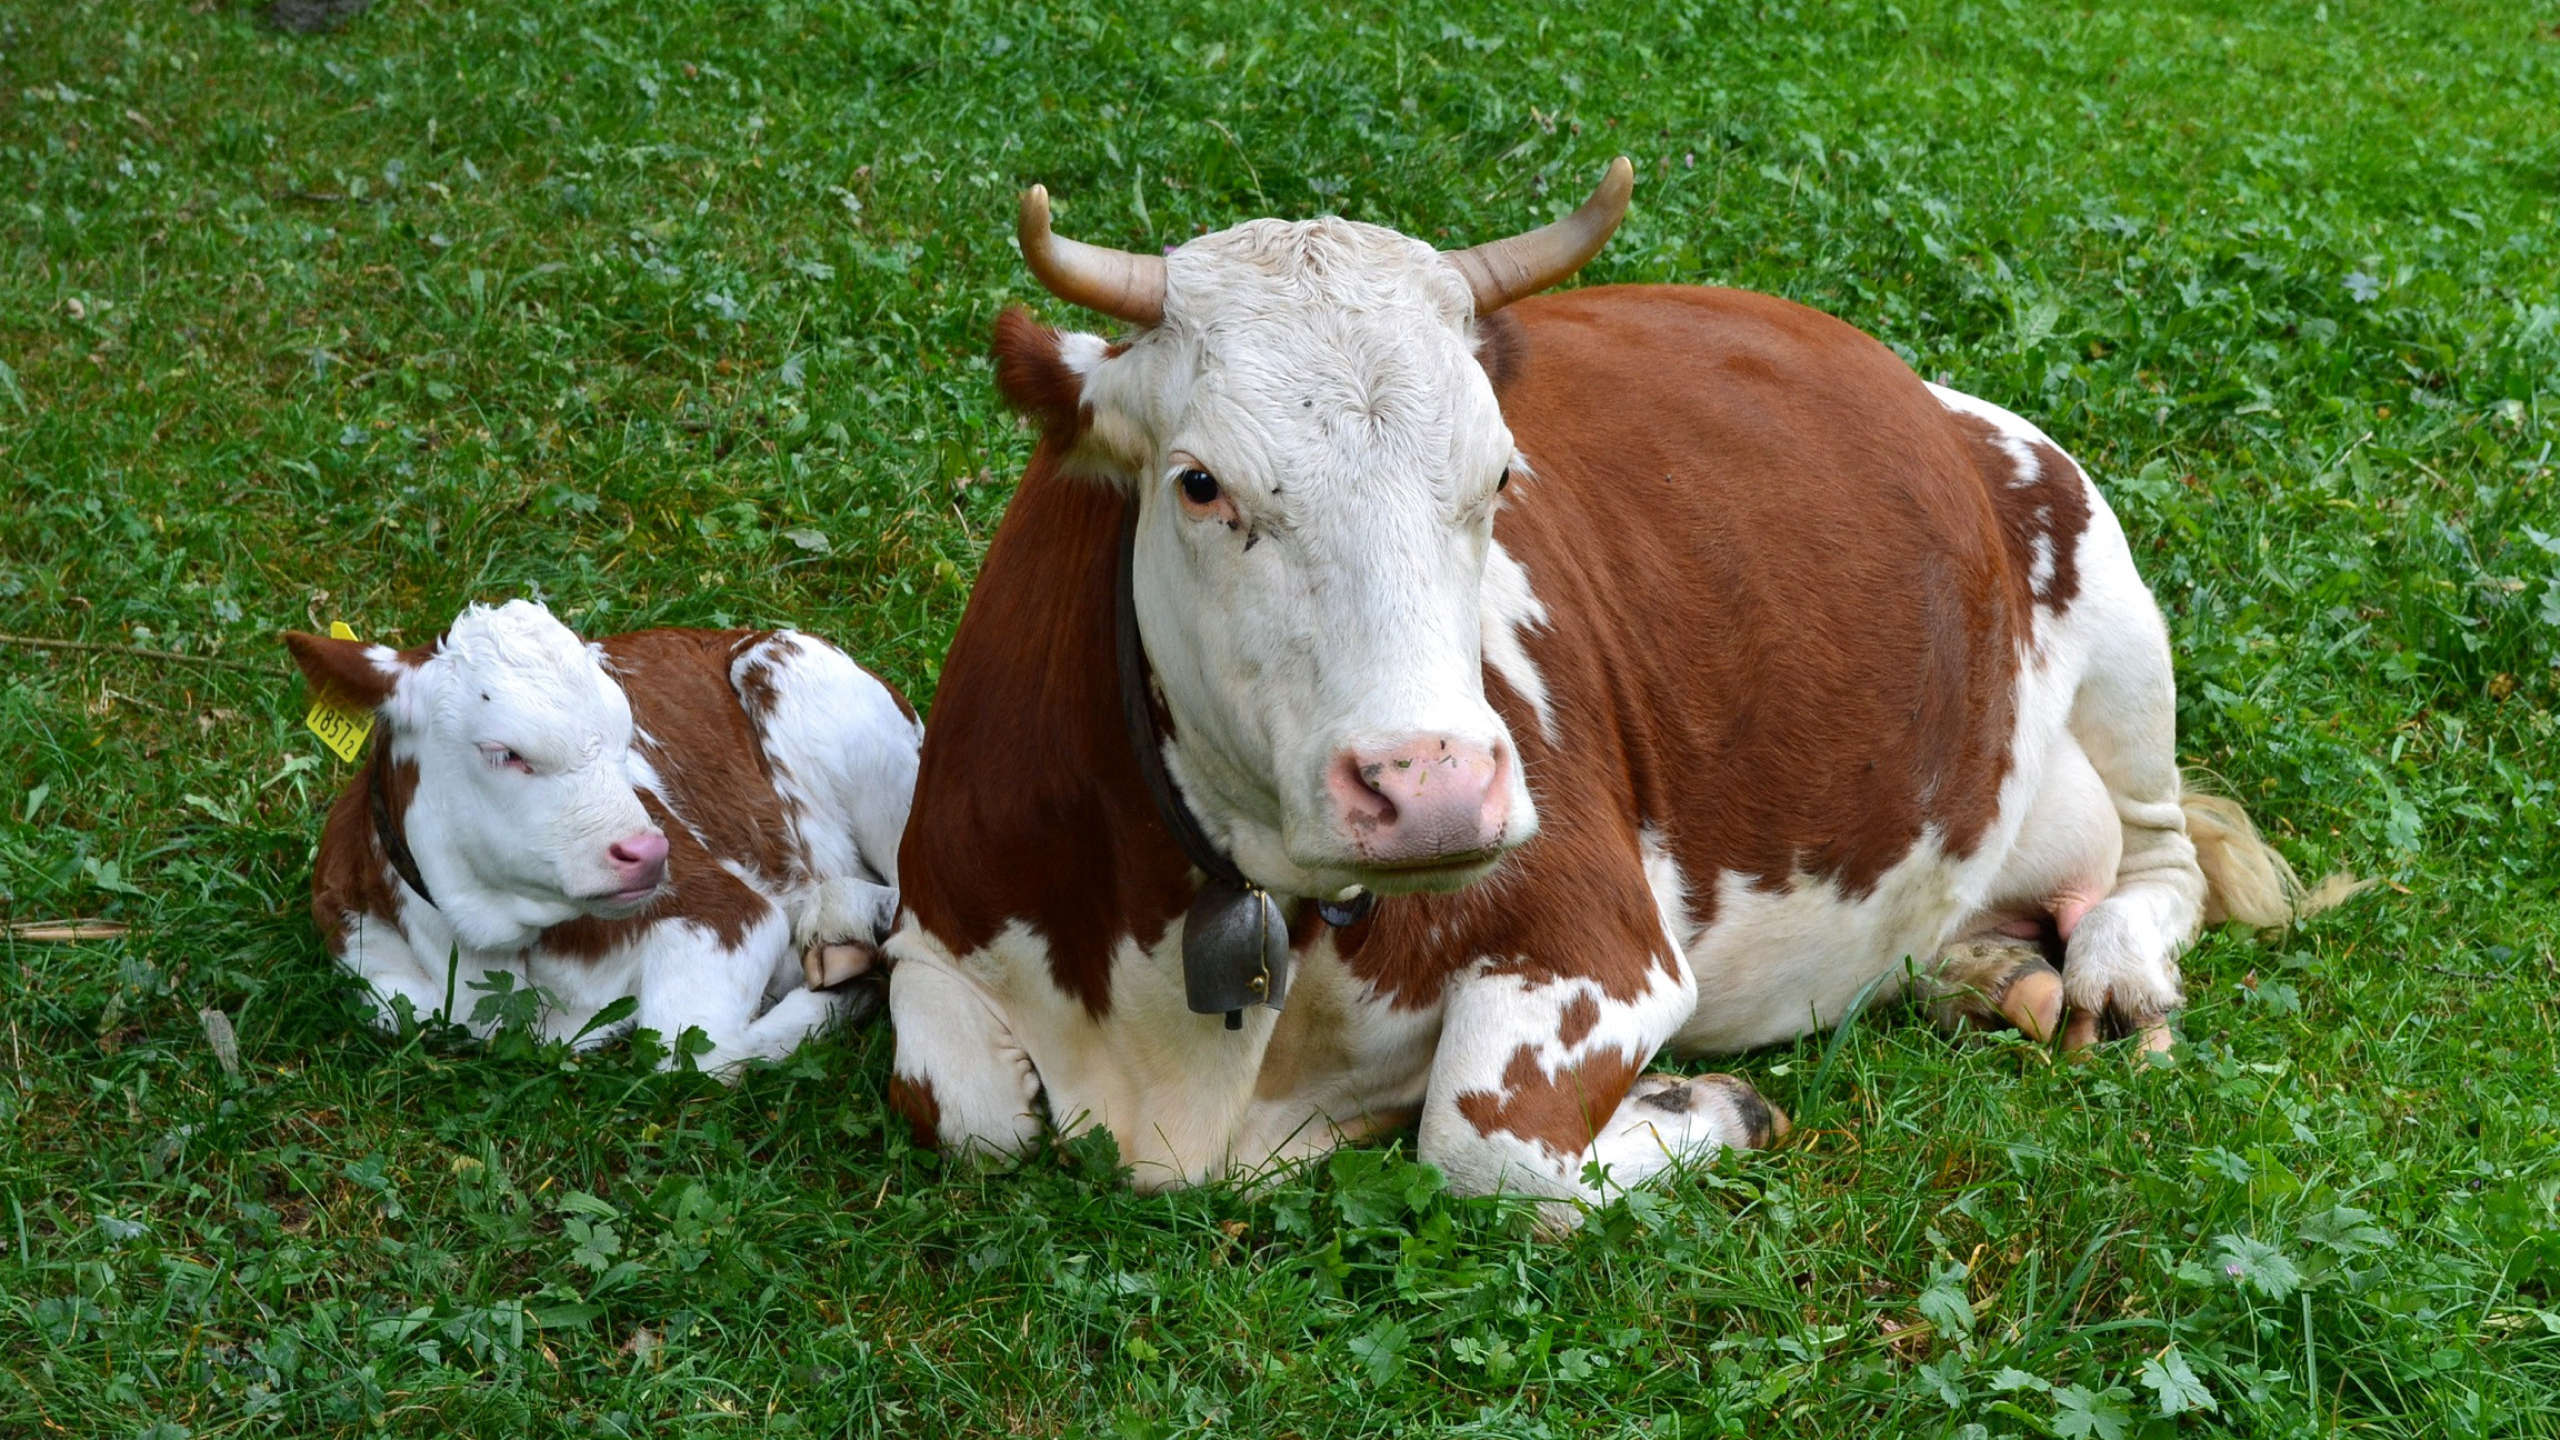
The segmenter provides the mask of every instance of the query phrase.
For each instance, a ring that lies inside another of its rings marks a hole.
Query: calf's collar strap
[[[404,827],[393,820],[388,799],[386,778],[391,765],[386,739],[377,739],[368,758],[367,779],[369,806],[376,836],[394,870],[402,881],[432,908],[435,903],[405,839]]]
[[[1227,1029],[1240,1029],[1242,1009],[1255,1003],[1281,1009],[1288,989],[1292,959],[1287,920],[1277,897],[1251,880],[1209,840],[1166,768],[1150,695],[1150,670],[1135,616],[1133,564],[1139,504],[1134,496],[1127,502],[1119,534],[1114,605],[1115,651],[1124,724],[1143,779],[1159,815],[1188,861],[1207,878],[1187,911],[1182,944],[1187,1007],[1196,1014],[1225,1014]],[[1365,892],[1350,902],[1321,904],[1323,918],[1337,926],[1355,923],[1369,912],[1371,899]]]

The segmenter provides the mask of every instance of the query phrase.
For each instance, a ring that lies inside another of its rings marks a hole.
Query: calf
[[[898,908],[896,857],[914,783],[922,727],[901,697],[834,647],[798,631],[652,629],[585,644],[538,603],[470,607],[438,641],[410,650],[290,632],[285,643],[316,690],[377,713],[381,729],[359,774],[329,812],[314,872],[313,915],[333,955],[368,985],[380,1025],[396,1025],[398,1003],[487,1032],[471,993],[506,984],[548,993],[542,1033],[585,1047],[638,1025],[673,1040],[698,1027],[708,1071],[783,1056],[854,1003],[840,984],[868,972]],[[621,1025],[593,1026],[596,1015],[626,996],[638,1006]]]

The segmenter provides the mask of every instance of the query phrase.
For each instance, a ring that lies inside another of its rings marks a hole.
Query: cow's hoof
[[[2040,1043],[2049,1042],[2061,1026],[2065,1005],[2061,975],[2039,956],[2021,963],[1996,989],[1993,1001],[2000,1014],[2030,1040]]]
[[[808,989],[827,990],[869,974],[878,967],[879,953],[876,947],[860,941],[842,941],[811,945],[803,953],[804,976]]]
[[[1695,1077],[1653,1074],[1641,1077],[1630,1093],[1630,1102],[1675,1115],[1689,1115],[1704,1112],[1719,1117],[1721,1138],[1742,1148],[1767,1149],[1782,1141],[1791,1131],[1791,1122],[1782,1109],[1766,1101],[1748,1082],[1728,1074],[1713,1074]]]
[[[2102,1042],[2132,1036],[2138,1039],[2140,1052],[2144,1054],[2166,1054],[2172,1049],[2176,1038],[2165,1017],[2157,1014],[2138,1017],[2127,1017],[2115,1012],[2112,1007],[2102,1010],[2074,1006],[2063,1032],[2063,1047],[2067,1053],[2081,1051]]]
[[[1950,946],[1923,981],[1920,994],[1934,996],[1933,1013],[1938,1024],[1945,1030],[2014,1028],[2036,1043],[2049,1042],[2062,1029],[2066,1001],[2062,977],[2035,945],[2008,938],[1995,938]]]

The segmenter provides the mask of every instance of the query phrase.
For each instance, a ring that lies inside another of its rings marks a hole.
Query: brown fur
[[[1145,791],[1120,713],[1112,629],[1117,536],[1125,500],[1113,489],[1058,475],[1056,438],[1042,442],[999,528],[952,644],[921,755],[917,794],[942,809],[912,813],[898,861],[905,904],[926,929],[959,954],[984,947],[1010,919],[1026,921],[1048,941],[1055,982],[1097,1017],[1110,1011],[1110,951],[1124,936],[1152,946],[1189,902],[1192,873]]]
[[[374,770],[388,767],[383,779],[386,808],[394,825],[401,824],[417,785],[418,772],[414,762],[390,763],[385,746],[375,743],[354,780],[336,797],[325,822],[315,864],[312,910],[314,921],[331,953],[344,953],[350,921],[361,915],[396,924],[400,911],[399,882],[394,878],[374,826],[369,795]]]
[[[1600,1050],[1561,1068],[1551,1077],[1540,1065],[1540,1046],[1523,1044],[1505,1067],[1501,1092],[1474,1090],[1457,1096],[1457,1110],[1482,1134],[1508,1133],[1535,1144],[1561,1160],[1585,1150],[1619,1106],[1649,1057],[1632,1057],[1616,1049]]]
[[[939,1105],[933,1086],[928,1079],[892,1074],[887,1095],[889,1106],[908,1122],[911,1141],[918,1149],[939,1150]]]

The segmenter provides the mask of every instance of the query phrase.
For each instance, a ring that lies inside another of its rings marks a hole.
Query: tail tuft
[[[2288,861],[2265,842],[2241,804],[2196,788],[2191,778],[2181,802],[2200,868],[2207,882],[2203,921],[2207,928],[2234,921],[2257,929],[2277,929],[2342,903],[2376,882],[2338,872],[2305,889]]]

